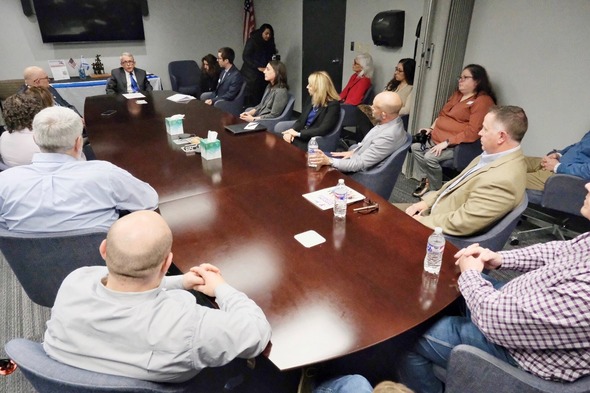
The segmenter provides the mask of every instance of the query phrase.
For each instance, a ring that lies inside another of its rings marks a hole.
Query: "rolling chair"
[[[344,116],[344,111],[341,107],[339,118],[333,130],[326,135],[317,137],[316,138],[320,150],[327,152],[335,151],[337,145],[339,140],[342,127],[342,123]],[[280,122],[275,125],[274,132],[276,134],[280,134],[285,131],[291,128],[296,121],[292,120],[293,121],[286,121]]]
[[[456,146],[455,145],[453,157],[451,159],[445,160],[440,162],[444,174],[450,179],[454,177],[465,169],[473,159],[482,154],[482,148],[481,141],[478,139],[477,141],[468,143],[461,143]]]
[[[291,119],[292,111],[294,106],[295,98],[291,93],[288,93],[288,101],[283,111],[279,116],[275,118],[271,118],[256,120],[259,124],[263,125],[270,131],[274,130],[276,124],[280,122],[289,120]],[[247,111],[254,108],[248,108],[244,111]]]
[[[173,61],[169,63],[168,68],[172,89],[172,90],[182,94],[190,95],[197,98],[201,95],[200,79],[201,71],[197,63],[192,60],[182,60],[178,61]]]
[[[214,106],[222,110],[230,113],[235,116],[239,116],[243,112],[244,106],[244,102],[246,85],[246,81],[244,81],[237,95],[233,100],[229,101],[220,99],[220,100],[215,101]],[[200,95],[200,100],[204,101],[215,96],[216,92],[207,92]]]
[[[98,231],[94,229],[86,229],[54,233],[38,233],[26,234],[4,231],[0,231],[0,250],[4,256],[28,296],[34,303],[47,307],[52,307],[59,288],[63,280],[69,273],[82,266],[106,265],[100,254],[98,248],[102,240],[106,238],[106,231]]]
[[[392,191],[399,176],[412,139],[411,135],[406,132],[406,140],[403,145],[380,163],[373,167],[365,171],[357,172],[350,175],[353,179],[372,191],[378,194],[385,199],[389,200]]]

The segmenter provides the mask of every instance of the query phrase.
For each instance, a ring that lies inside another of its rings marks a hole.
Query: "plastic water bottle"
[[[333,210],[334,212],[334,216],[339,218],[343,218],[346,216],[347,208],[347,187],[345,186],[344,179],[339,179],[337,186],[333,189],[334,201],[334,206]]]
[[[435,274],[439,273],[441,268],[442,262],[443,253],[445,245],[445,239],[442,233],[442,227],[436,227],[433,234],[430,235],[428,239],[425,259],[424,260],[424,270],[429,273]]]
[[[317,165],[311,162],[311,160],[316,151],[319,147],[317,142],[316,137],[312,137],[309,142],[308,145],[308,158],[307,156],[308,162],[308,167],[317,167]]]

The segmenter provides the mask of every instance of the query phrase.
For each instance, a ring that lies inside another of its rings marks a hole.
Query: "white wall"
[[[554,148],[561,148],[578,141],[590,127],[590,79],[589,75],[590,55],[590,0],[476,0],[468,40],[465,63],[475,62],[484,65],[489,73],[500,103],[522,106],[529,118],[529,128],[523,143],[524,154],[540,156]]]
[[[71,44],[43,44],[35,16],[25,17],[19,0],[3,0],[0,4],[0,14],[2,18],[0,25],[0,51],[2,55],[2,65],[0,69],[0,79],[21,79],[24,67],[31,65],[38,65],[50,71],[46,60],[75,58],[78,63],[82,54],[92,63],[97,53],[101,54],[106,73],[119,66],[119,54],[127,50],[135,55],[137,66],[162,77],[164,88],[171,89],[166,65],[173,60],[192,59],[198,61],[207,53],[216,54],[217,49],[223,46],[232,47],[236,52],[236,64],[241,67],[243,8],[243,2],[232,0],[148,0],[150,15],[144,18],[145,42],[122,42]],[[70,74],[74,76],[78,73],[70,68]]]

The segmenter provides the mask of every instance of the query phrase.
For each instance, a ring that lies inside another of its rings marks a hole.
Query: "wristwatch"
[[[331,158],[329,158],[329,165],[332,166],[333,166],[334,160]]]

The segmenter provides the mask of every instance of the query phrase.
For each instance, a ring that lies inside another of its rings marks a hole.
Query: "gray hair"
[[[69,108],[57,106],[42,109],[34,118],[33,123],[34,140],[42,152],[57,153],[64,153],[75,146],[76,139],[82,135],[83,127],[82,120],[79,115]]]
[[[359,76],[364,76],[368,78],[372,78],[374,70],[373,61],[373,60],[370,54],[366,53],[361,53],[355,57],[356,62],[362,67],[362,71],[359,74]]]
[[[120,56],[120,62],[124,61],[123,60],[123,57],[131,57],[134,61],[134,57],[133,54],[132,54],[128,52],[123,52]]]

